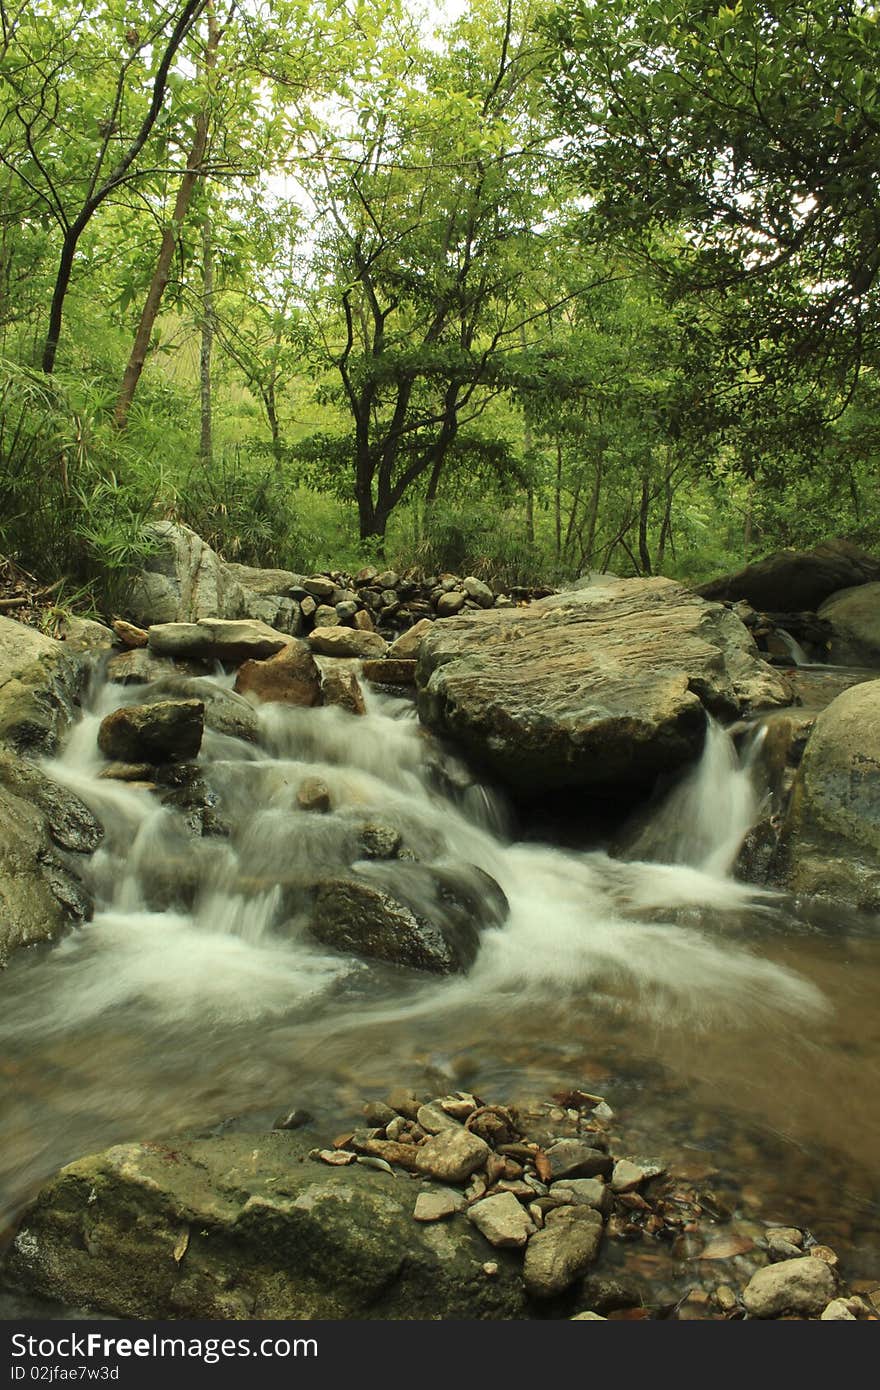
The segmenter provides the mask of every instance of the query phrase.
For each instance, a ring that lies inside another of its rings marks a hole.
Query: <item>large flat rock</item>
[[[880,582],[872,582],[842,590],[832,595],[821,607],[819,616],[831,624],[831,636],[828,660],[835,664],[880,668]]]
[[[829,596],[842,589],[880,579],[880,559],[845,540],[833,539],[819,544],[810,551],[782,550],[751,564],[735,574],[721,577],[699,587],[697,591],[706,598],[732,601],[745,600],[760,611],[782,613],[816,610]]]
[[[416,674],[420,718],[433,729],[448,734],[516,796],[531,800],[552,791],[584,791],[627,799],[650,788],[658,775],[675,771],[699,754],[705,736],[706,712],[731,718],[751,710],[791,703],[788,683],[760,658],[749,633],[732,611],[705,601],[681,585],[662,578],[623,580],[609,578],[582,590],[560,593],[520,609],[477,612],[436,623],[422,640]]]
[[[309,1138],[285,1131],[268,1134],[237,1134],[165,1144],[122,1145],[69,1165],[46,1185],[24,1218],[1,1273],[10,1286],[69,1304],[130,1318],[291,1319],[332,1318],[464,1319],[524,1317],[525,1306],[520,1257],[505,1250],[493,1252],[499,1272],[491,1279],[482,1270],[489,1247],[466,1220],[429,1226],[413,1221],[413,1180],[358,1164],[332,1169],[308,1157]]]

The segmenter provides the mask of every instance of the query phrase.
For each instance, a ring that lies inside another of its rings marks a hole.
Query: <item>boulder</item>
[[[354,628],[336,627],[316,627],[309,636],[308,640],[312,650],[323,655],[347,658],[367,658],[384,656],[388,643],[377,633]]]
[[[121,684],[148,684],[167,677],[176,675],[178,669],[173,659],[154,656],[142,646],[115,653],[107,662],[106,675],[108,680]]]
[[[296,640],[285,645],[275,656],[263,661],[247,660],[238,670],[234,690],[263,702],[276,702],[311,708],[322,703],[321,675],[310,649],[304,641]]]
[[[133,580],[126,602],[127,615],[138,625],[148,628],[156,624],[198,621],[201,617],[239,618],[245,614],[246,602],[244,589],[225,563],[194,531],[184,525],[164,520],[151,524],[148,533],[154,552],[145,559],[142,572]]]
[[[366,715],[366,707],[362,689],[355,673],[349,670],[330,670],[323,673],[322,692],[324,704],[337,706],[356,716]]]
[[[425,618],[417,622],[394,641],[388,649],[388,658],[394,660],[415,660],[423,638],[433,627],[433,620]]]
[[[486,1248],[481,1235],[464,1219],[438,1225],[413,1221],[413,1186],[388,1173],[356,1163],[326,1167],[308,1157],[309,1141],[299,1131],[279,1130],[268,1133],[237,1133],[165,1144],[122,1145],[69,1165],[45,1185],[25,1216],[4,1261],[3,1278],[9,1287],[61,1303],[132,1319],[516,1319],[526,1315],[517,1253],[498,1250],[496,1277],[489,1279],[482,1271]]]
[[[179,675],[165,675],[154,682],[141,701],[147,706],[169,701],[200,702],[204,707],[204,727],[216,733],[254,743],[259,742],[259,722],[253,706],[241,695],[218,685]]]
[[[67,614],[60,619],[57,629],[57,636],[63,642],[69,651],[82,654],[109,650],[114,644],[114,632],[103,623],[71,614]]]
[[[68,650],[65,644],[12,619],[0,617],[0,741],[22,752],[53,753],[70,725],[85,676],[86,669],[80,657]]]
[[[363,664],[363,677],[372,684],[401,686],[415,684],[416,660],[384,658],[386,659],[365,660]]]
[[[97,847],[102,837],[101,827],[79,798],[49,778],[42,770],[6,750],[0,751],[0,969],[6,965],[13,950],[56,937],[68,926],[91,916],[92,900],[82,883],[77,860]]]
[[[580,791],[632,801],[650,789],[658,776],[676,772],[700,753],[705,736],[706,712],[727,718],[758,708],[790,704],[791,695],[785,679],[760,659],[750,634],[734,614],[667,579],[611,579],[582,590],[553,595],[524,608],[478,611],[438,624],[422,639],[416,671],[419,715],[431,728],[449,735],[520,800],[535,800],[553,791]]]
[[[410,862],[377,863],[374,872],[326,880],[318,891],[311,923],[312,934],[326,945],[355,954],[440,974],[466,971],[477,956],[481,928],[502,922],[508,910],[505,896],[491,878],[474,867],[455,870],[429,868]]]
[[[841,898],[872,911],[880,911],[880,679],[851,687],[838,696],[816,719],[796,776],[782,836],[782,850],[786,885],[797,893]]]
[[[98,748],[108,759],[125,763],[145,763],[186,762],[197,756],[201,744],[205,720],[205,705],[200,699],[164,700],[153,704],[127,706],[113,712],[102,721],[98,735]]]
[[[818,615],[830,625],[831,631],[828,659],[832,664],[880,668],[880,582],[872,582],[845,589],[834,594],[822,605]]]
[[[804,553],[790,549],[774,553],[734,574],[716,579],[697,588],[696,592],[707,599],[730,601],[744,600],[762,612],[783,613],[817,609],[836,591],[880,579],[880,559],[843,540],[829,540]]]
[[[282,569],[264,569],[231,562],[226,562],[226,568],[231,576],[244,588],[259,596],[270,597],[295,597],[304,590],[305,577],[296,573]]]
[[[196,622],[175,622],[152,625],[148,634],[149,650],[156,655],[178,658],[215,660],[234,665],[249,659],[261,660],[273,656],[294,640],[290,635],[279,631],[258,620],[243,620],[203,619]]]

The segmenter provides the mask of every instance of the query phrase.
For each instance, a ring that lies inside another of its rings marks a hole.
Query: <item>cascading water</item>
[[[629,1076],[661,1064],[714,1104],[724,1074],[728,1103],[798,1137],[817,1125],[813,1091],[820,1030],[833,1029],[834,977],[779,943],[781,919],[773,895],[730,879],[728,871],[759,804],[749,759],[739,760],[728,733],[710,723],[703,759],[657,810],[624,859],[505,838],[503,808],[423,733],[409,703],[372,694],[360,719],[334,707],[306,711],[273,704],[259,709],[260,745],[208,731],[198,763],[228,836],[195,836],[185,811],[164,806],[153,791],[104,778],[95,739],[101,718],[116,706],[139,702],[145,690],[103,686],[50,771],[94,809],[107,832],[89,867],[97,905],[94,920],[48,951],[19,956],[0,980],[0,1046],[12,1092],[0,1143],[0,1197],[10,1213],[47,1173],[75,1157],[120,1140],[164,1136],[250,1111],[262,1120],[295,1101],[336,1114],[395,1081],[464,1071],[498,1095],[581,1077],[589,1066]],[[310,886],[325,875],[351,870],[390,881],[408,865],[359,861],[364,823],[378,822],[418,862],[443,871],[470,866],[495,880],[510,903],[506,922],[485,928],[476,962],[467,975],[440,979],[329,950],[309,934]],[[330,790],[331,813],[301,810],[296,801],[303,779],[317,775]],[[787,1113],[763,1087],[768,1069],[777,1071]],[[754,1067],[740,1075],[731,1065],[731,1046],[743,1057],[760,1048]],[[205,689],[228,690],[229,676],[204,677]],[[870,1143],[880,1152],[880,1116],[869,1121]],[[865,1139],[864,1108],[852,1119]]]

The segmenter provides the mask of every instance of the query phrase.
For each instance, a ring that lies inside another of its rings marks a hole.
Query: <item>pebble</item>
[[[820,1316],[820,1320],[856,1320],[855,1314],[850,1310],[849,1301],[842,1298],[837,1298],[828,1303]]]
[[[819,1244],[812,1247],[808,1252],[810,1257],[822,1261],[833,1269],[837,1268],[839,1261],[837,1254],[828,1246]]]
[[[398,1118],[397,1113],[384,1103],[380,1101],[365,1102],[362,1112],[369,1126],[384,1129]]]
[[[611,1185],[614,1192],[619,1193],[628,1192],[652,1178],[660,1175],[664,1170],[663,1165],[651,1160],[621,1158],[614,1165],[611,1180]]]
[[[798,1257],[803,1254],[803,1250],[792,1242],[783,1238],[776,1231],[771,1231],[767,1237],[767,1247],[772,1259],[779,1261]]]
[[[422,1103],[411,1090],[397,1087],[386,1098],[387,1105],[393,1110],[407,1119],[415,1120]]]
[[[729,1285],[722,1285],[715,1289],[715,1296],[716,1302],[720,1309],[725,1312],[732,1312],[737,1306],[738,1300],[735,1292]]]
[[[743,1302],[750,1315],[757,1318],[772,1317],[787,1313],[813,1315],[820,1313],[835,1296],[836,1282],[833,1270],[822,1260],[804,1256],[764,1267],[753,1276],[743,1293]]]
[[[468,1218],[491,1244],[500,1248],[508,1247],[519,1248],[525,1246],[529,1236],[535,1232],[535,1225],[521,1204],[512,1193],[502,1192],[485,1198],[470,1206],[467,1213]]]
[[[611,1191],[601,1178],[574,1178],[554,1182],[550,1188],[550,1197],[575,1205],[584,1205],[604,1213],[611,1207]]]
[[[481,1267],[483,1274],[489,1277],[495,1277],[498,1275],[499,1269],[497,1262],[491,1261],[486,1261]]]
[[[416,1152],[416,1164],[419,1170],[429,1176],[445,1182],[464,1182],[479,1168],[483,1166],[490,1153],[489,1146],[478,1136],[457,1125],[455,1129],[444,1131],[429,1138]]]
[[[576,1139],[562,1139],[547,1149],[545,1156],[549,1163],[551,1180],[569,1177],[593,1177],[598,1175],[609,1176],[613,1168],[613,1160],[605,1153]]]
[[[603,1225],[601,1217],[589,1207],[562,1207],[546,1215],[544,1228],[536,1232],[530,1239],[526,1248],[523,1275],[527,1292],[534,1298],[547,1298],[563,1292],[583,1273],[596,1258],[602,1237]]]
[[[333,1166],[346,1166],[356,1161],[357,1155],[350,1151],[342,1149],[338,1150],[330,1150],[325,1149],[311,1151],[311,1156],[316,1157],[326,1164]]]
[[[435,1188],[419,1194],[417,1198],[413,1214],[416,1221],[431,1222],[443,1219],[464,1208],[465,1202],[460,1192],[446,1188]]]
[[[586,1311],[575,1315],[569,1320],[608,1320],[602,1316],[592,1311]]]
[[[273,1130],[294,1130],[310,1123],[313,1117],[309,1112],[303,1109],[295,1109],[275,1119]]]
[[[437,1134],[444,1130],[460,1128],[460,1122],[452,1116],[437,1102],[431,1102],[420,1107],[417,1112],[417,1122],[427,1134]]]

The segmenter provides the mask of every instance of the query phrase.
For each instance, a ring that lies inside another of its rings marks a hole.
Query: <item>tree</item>
[[[670,302],[684,295],[701,296],[722,325],[719,341],[729,374],[751,372],[750,387],[791,382],[808,370],[826,413],[837,412],[865,362],[876,361],[880,326],[880,85],[877,67],[880,38],[876,8],[865,0],[803,0],[783,6],[767,0],[716,6],[700,0],[572,1],[551,12],[546,25],[557,49],[548,88],[555,113],[563,126],[570,165],[590,201],[585,228],[641,256],[665,286]]]

